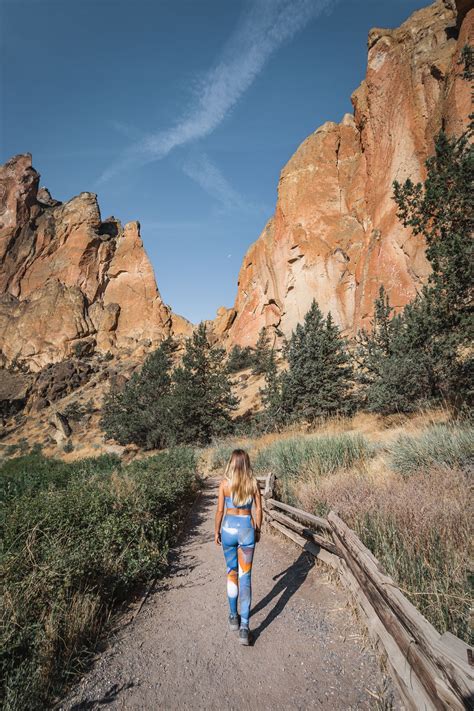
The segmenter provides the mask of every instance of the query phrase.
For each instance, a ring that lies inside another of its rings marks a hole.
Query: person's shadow
[[[264,619],[252,632],[252,643],[254,643],[260,635],[282,611],[292,596],[304,582],[309,572],[315,566],[314,557],[304,550],[299,556],[295,562],[291,564],[288,568],[274,576],[272,580],[278,580],[271,591],[263,598],[262,598],[252,610],[252,616],[264,608],[277,596],[281,593],[277,603],[273,606]]]

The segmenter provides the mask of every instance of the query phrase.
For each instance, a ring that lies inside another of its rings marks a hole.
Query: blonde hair
[[[252,470],[248,453],[241,449],[235,449],[232,453],[226,466],[225,473],[225,478],[229,481],[232,500],[236,506],[242,506],[250,502],[257,489],[257,482]]]

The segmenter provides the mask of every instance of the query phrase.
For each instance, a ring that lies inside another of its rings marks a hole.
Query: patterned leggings
[[[251,576],[255,542],[255,534],[250,515],[225,515],[221,532],[221,540],[226,563],[227,575],[227,594],[231,615],[237,615],[237,600],[240,592],[240,606],[241,626],[248,628],[249,622],[251,599]]]

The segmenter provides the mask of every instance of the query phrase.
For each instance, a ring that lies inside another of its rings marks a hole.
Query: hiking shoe
[[[234,631],[238,631],[239,629],[239,616],[237,615],[229,615],[229,625],[230,629]]]
[[[246,627],[241,627],[239,633],[239,642],[244,645],[248,646],[249,644],[249,629]]]

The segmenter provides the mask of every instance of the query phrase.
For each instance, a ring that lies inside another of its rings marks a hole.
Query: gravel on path
[[[92,668],[61,705],[61,711],[82,711],[100,708],[134,710],[209,710],[226,708],[230,711],[327,709],[346,711],[361,709],[391,708],[386,699],[393,696],[394,707],[399,707],[390,684],[380,670],[376,655],[365,643],[360,627],[352,614],[346,592],[333,584],[311,556],[276,536],[264,532],[256,547],[252,577],[252,610],[250,624],[253,634],[253,646],[245,647],[238,643],[238,633],[228,629],[225,566],[222,549],[215,545],[213,534],[218,481],[208,480],[204,491],[189,518],[188,530],[173,554],[169,574],[160,581],[131,624],[120,627]]]

